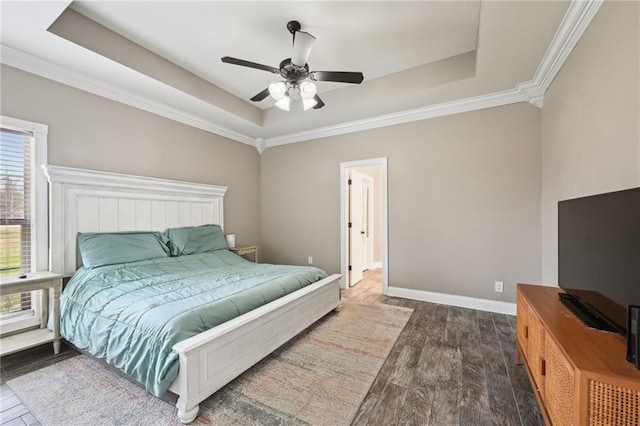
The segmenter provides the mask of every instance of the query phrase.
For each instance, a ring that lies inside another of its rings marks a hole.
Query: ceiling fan
[[[222,62],[242,66],[263,70],[280,75],[284,80],[271,83],[267,88],[250,99],[254,102],[260,102],[270,95],[276,100],[275,106],[287,111],[298,108],[306,110],[322,108],[325,104],[317,94],[317,88],[313,81],[323,81],[360,84],[364,79],[362,72],[320,71],[310,71],[307,62],[316,38],[309,33],[301,31],[301,24],[297,21],[291,21],[287,23],[287,28],[293,36],[293,49],[291,58],[284,59],[277,68],[227,56],[221,58]]]

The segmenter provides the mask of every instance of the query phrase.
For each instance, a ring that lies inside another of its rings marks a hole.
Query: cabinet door
[[[519,290],[517,293],[517,307],[516,330],[517,340],[522,350],[522,354],[526,359],[527,355],[528,335],[528,330],[527,323],[529,308],[527,303]]]
[[[547,334],[545,337],[544,348],[546,367],[544,398],[544,402],[548,413],[553,425],[571,425],[575,424],[574,420],[575,412],[575,388],[574,371],[572,367],[552,338]]]
[[[545,331],[541,322],[537,316],[530,308],[528,314],[528,336],[527,359],[529,367],[540,395],[544,395],[545,377]]]

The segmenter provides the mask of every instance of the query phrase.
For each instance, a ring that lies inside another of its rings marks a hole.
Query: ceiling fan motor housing
[[[298,66],[292,63],[290,58],[289,58],[282,61],[279,67],[280,71],[280,75],[286,80],[290,82],[298,82],[305,79],[309,77],[309,68],[307,63],[304,67]]]

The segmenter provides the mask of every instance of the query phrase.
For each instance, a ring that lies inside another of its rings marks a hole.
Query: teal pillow
[[[78,233],[78,245],[84,266],[91,269],[101,266],[167,257],[169,252],[165,235],[159,232],[118,232],[114,233]]]
[[[169,228],[165,233],[169,240],[169,246],[171,255],[176,256],[215,251],[228,248],[222,228],[218,225],[203,225],[194,227]]]

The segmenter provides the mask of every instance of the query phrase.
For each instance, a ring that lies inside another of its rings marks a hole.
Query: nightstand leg
[[[53,302],[52,300],[53,310],[52,316],[54,339],[53,344],[54,350],[54,354],[60,354],[60,304],[59,297],[62,284],[62,280],[60,279],[58,284],[52,288],[53,298]]]
[[[50,298],[50,289],[46,288],[41,290],[41,316],[40,320],[41,328],[46,328],[47,326],[48,318],[50,310],[50,306],[49,302]]]

